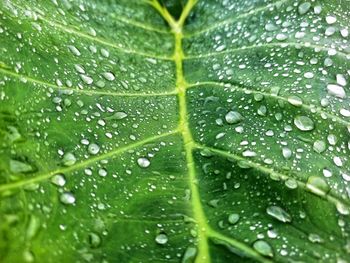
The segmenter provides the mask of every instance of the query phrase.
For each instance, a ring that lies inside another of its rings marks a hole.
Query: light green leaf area
[[[350,135],[350,53],[349,40],[350,4],[344,0],[295,1],[291,0],[190,0],[186,1],[96,0],[3,0],[0,4],[0,262],[112,262],[194,262],[198,263],[237,262],[349,262],[350,254]]]

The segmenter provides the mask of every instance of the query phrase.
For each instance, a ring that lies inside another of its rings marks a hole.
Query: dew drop
[[[93,79],[90,77],[84,74],[81,74],[80,77],[83,82],[89,85],[93,83]]]
[[[71,166],[75,164],[76,162],[76,158],[73,153],[69,152],[67,153],[66,153],[63,157],[62,161],[63,165],[67,166]]]
[[[228,124],[235,124],[241,122],[243,119],[242,115],[238,112],[234,111],[230,111],[225,115],[225,119]]]
[[[74,46],[73,45],[69,45],[68,47],[71,52],[76,56],[80,56],[81,54],[79,50]]]
[[[150,162],[149,159],[148,159],[144,157],[140,157],[142,158],[138,158],[137,162],[140,167],[145,168],[150,166]]]
[[[288,223],[292,221],[292,218],[285,210],[278,206],[268,206],[266,210],[267,214],[280,221],[286,223]]]
[[[60,201],[64,204],[74,204],[76,199],[75,200],[75,196],[71,193],[69,192],[65,192],[63,193],[62,193],[60,197]]]
[[[315,176],[310,176],[306,184],[306,188],[313,193],[320,196],[324,196],[329,191],[329,187],[325,180],[323,180],[323,178]]]
[[[233,213],[234,214],[230,214],[228,217],[228,222],[233,225],[237,223],[238,222],[240,218],[239,214]]]
[[[66,180],[63,174],[58,174],[54,175],[51,179],[51,183],[57,186],[60,186],[61,187],[65,185],[66,184]]]
[[[291,96],[288,98],[288,102],[294,106],[301,106],[303,103],[302,99],[300,97],[296,96]]]
[[[98,234],[91,232],[93,233],[90,233],[88,237],[89,243],[91,248],[96,248],[100,246],[101,244],[101,238]]]
[[[102,73],[103,77],[107,80],[111,81],[115,80],[115,75],[111,72],[106,72]]]
[[[335,84],[328,84],[327,87],[328,93],[331,95],[335,96],[339,98],[345,98],[346,96],[346,95],[345,91],[343,87]]]
[[[314,152],[315,151],[319,153],[321,153],[325,151],[326,149],[326,143],[324,141],[320,140],[316,140],[313,145]]]
[[[88,152],[91,154],[95,155],[100,151],[100,147],[96,144],[95,143],[91,143],[88,147]]]
[[[33,171],[33,167],[30,164],[26,163],[16,160],[11,159],[10,162],[10,167],[9,167],[11,172],[14,173],[24,173]]]
[[[257,252],[264,256],[273,257],[273,252],[272,248],[266,241],[262,240],[258,240],[254,242],[253,247]]]
[[[160,234],[158,234],[155,239],[156,243],[161,244],[159,245],[164,245],[168,242],[168,238],[166,234],[162,233]]]
[[[307,2],[303,2],[305,3],[300,4],[298,8],[298,13],[301,15],[303,15],[307,13],[310,9],[311,5],[311,3]]]
[[[290,189],[295,189],[299,186],[298,185],[297,181],[293,178],[290,178],[286,180],[285,183],[286,187],[288,187]]]
[[[309,117],[305,116],[298,116],[294,118],[294,123],[297,128],[302,131],[310,131],[314,129],[314,123]]]

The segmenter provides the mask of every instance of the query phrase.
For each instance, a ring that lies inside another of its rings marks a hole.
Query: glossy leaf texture
[[[0,8],[0,262],[194,262],[198,263],[241,262],[349,262],[350,254],[350,159],[350,55],[349,38],[350,6],[347,0],[310,1],[234,0],[143,1],[139,0],[2,0]]]

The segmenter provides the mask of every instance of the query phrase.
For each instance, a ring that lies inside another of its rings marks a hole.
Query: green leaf
[[[349,98],[350,58],[349,35],[350,10],[348,1],[234,0],[143,1],[139,0],[3,0],[0,6],[0,262],[213,262],[349,262],[350,255],[350,159],[350,102]]]

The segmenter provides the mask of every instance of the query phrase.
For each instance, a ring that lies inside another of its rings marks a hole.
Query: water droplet
[[[327,183],[320,177],[314,176],[310,176],[306,184],[306,188],[316,195],[324,196],[329,191],[329,187]]]
[[[11,172],[14,173],[24,173],[33,171],[33,167],[30,164],[26,163],[16,160],[11,159],[10,162],[10,167],[9,167]]]
[[[339,98],[345,98],[346,96],[346,95],[345,91],[343,87],[335,84],[328,84],[327,87],[328,93],[331,95],[335,96]]]
[[[197,255],[197,248],[195,247],[190,246],[188,247],[187,247],[185,251],[181,260],[181,263],[192,263],[194,262]]]
[[[68,47],[69,49],[74,55],[79,56],[81,55],[80,51],[74,46],[70,45]]]
[[[62,187],[63,186],[66,184],[66,180],[63,174],[58,174],[54,175],[51,179],[51,183],[55,184],[54,185]]]
[[[323,170],[323,175],[328,178],[329,177],[333,176],[332,175],[332,172],[329,170],[325,168]]]
[[[316,140],[313,145],[313,148],[316,152],[321,153],[325,151],[326,149],[326,143],[324,141],[320,140]]]
[[[264,256],[273,257],[273,252],[272,248],[266,241],[262,240],[258,240],[254,242],[253,247],[257,252]]]
[[[290,189],[295,189],[299,186],[298,185],[297,181],[293,178],[290,178],[285,181],[285,185]]]
[[[240,217],[239,214],[233,213],[232,215],[231,213],[228,217],[228,222],[233,225],[234,224],[235,224],[239,221]]]
[[[268,206],[266,210],[267,214],[282,222],[287,223],[291,222],[292,220],[292,218],[285,210],[278,206]]]
[[[337,156],[335,156],[334,158],[333,156],[333,161],[335,165],[339,167],[343,166],[343,162],[341,158]]]
[[[335,16],[329,15],[327,17],[326,15],[326,20],[327,24],[334,24],[337,20],[337,18]]]
[[[317,234],[313,233],[310,233],[308,237],[309,241],[313,243],[320,243],[324,242],[322,238]]]
[[[337,84],[341,86],[346,86],[347,84],[347,82],[345,76],[342,74],[337,74],[336,77]]]
[[[95,143],[91,143],[88,147],[88,152],[91,154],[95,155],[100,151],[100,147],[96,144]]]
[[[41,225],[39,219],[36,217],[32,215],[30,217],[26,231],[26,238],[29,240],[35,237],[39,230]]]
[[[62,161],[63,165],[67,166],[71,166],[75,164],[77,160],[76,159],[76,158],[73,153],[69,152],[67,153],[63,156],[63,157]]]
[[[163,245],[167,243],[168,242],[168,238],[166,234],[162,233],[160,234],[158,234],[155,239],[156,243],[161,244],[159,245]]]
[[[140,157],[142,158],[138,158],[137,162],[140,167],[145,168],[150,166],[150,162],[149,159],[148,159],[144,157]]]
[[[101,244],[101,238],[98,234],[91,232],[93,233],[90,233],[88,237],[89,243],[91,248],[96,248],[100,246]]]
[[[288,148],[287,147],[283,147],[282,150],[282,154],[285,159],[289,159],[292,155],[292,151]]]
[[[241,122],[243,119],[242,115],[238,112],[234,111],[230,111],[225,115],[225,119],[228,124],[235,124]]]
[[[348,215],[350,214],[350,210],[349,209],[345,204],[341,202],[337,202],[336,205],[337,210],[340,214],[344,215]]]
[[[106,72],[102,73],[103,77],[107,80],[111,81],[115,80],[115,75],[111,72]]]
[[[115,119],[120,120],[126,118],[128,115],[124,112],[116,112],[113,116]]]
[[[300,4],[298,8],[298,13],[301,15],[303,15],[307,13],[310,9],[311,5],[311,3],[307,2],[303,2],[305,3]]]
[[[90,77],[84,74],[80,74],[80,77],[82,81],[89,85],[93,83],[93,79]]]
[[[76,199],[75,200],[75,196],[71,193],[69,192],[65,192],[63,193],[62,193],[60,197],[60,201],[64,204],[74,204]]]
[[[288,102],[293,105],[296,106],[301,106],[303,103],[302,99],[300,97],[296,96],[292,96],[288,97]]]
[[[298,116],[294,118],[294,123],[297,128],[302,131],[310,131],[314,129],[314,123],[309,117],[305,116]]]

